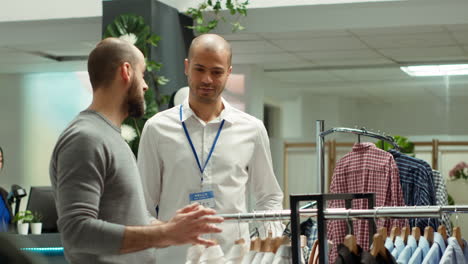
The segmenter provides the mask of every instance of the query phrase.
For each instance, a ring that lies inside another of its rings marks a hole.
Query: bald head
[[[132,44],[124,40],[116,38],[106,38],[98,43],[94,49],[90,54],[88,60],[88,71],[93,90],[95,90],[99,87],[108,85],[115,79],[115,75],[118,69],[123,63],[128,62],[134,70],[138,61],[144,58],[141,52]]]
[[[198,51],[206,51],[218,53],[226,52],[228,57],[228,65],[231,66],[232,54],[231,46],[225,39],[218,35],[214,34],[204,34],[195,38],[192,42],[189,49],[188,57],[189,61],[194,55]]]

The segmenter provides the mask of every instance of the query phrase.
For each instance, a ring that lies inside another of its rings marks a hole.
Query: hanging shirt
[[[387,206],[405,206],[398,173],[398,169],[391,154],[378,148],[372,143],[360,143],[354,145],[351,152],[345,155],[337,164],[334,173],[330,189],[330,193],[376,193],[376,207]],[[329,238],[334,244],[330,256],[330,262],[333,263],[337,255],[336,245],[343,243],[344,236],[346,235],[346,221],[328,221]],[[364,220],[353,221],[354,229],[358,244],[362,246],[366,252],[369,248],[369,240],[368,221]],[[380,219],[377,221],[378,227],[386,226],[388,230],[392,226],[397,226],[402,227],[406,224],[406,220],[386,220]],[[353,201],[353,209],[367,209],[367,202],[362,199]],[[344,208],[344,201],[331,201],[328,207],[337,208]]]
[[[415,206],[436,205],[435,192],[432,170],[429,164],[422,160],[403,154],[396,150],[392,149],[388,151],[393,155],[399,171],[399,176],[404,198],[405,204],[409,206]],[[410,227],[418,226],[422,231],[428,224],[428,218],[422,219],[410,219]],[[436,231],[439,223],[436,219],[430,219],[430,224]]]
[[[273,264],[292,264],[292,247],[289,245],[281,245],[278,249],[275,255],[275,257],[273,261]]]
[[[215,209],[218,214],[247,212],[247,194],[250,188],[256,200],[256,210],[282,210],[283,194],[274,174],[268,136],[262,121],[236,109],[223,100],[224,108],[218,117],[207,123],[198,118],[186,99],[182,106],[182,114],[180,105],[158,113],[147,121],[143,130],[139,148],[138,161],[148,211],[162,221],[167,221],[175,215],[176,211],[189,203],[189,194],[200,189],[202,184],[210,187],[214,195]],[[209,237],[217,240],[226,253],[234,243],[234,238],[239,238],[239,230],[246,243],[250,241],[248,223],[226,222],[218,225],[224,231],[220,234],[213,234]],[[156,250],[156,257],[160,263],[182,263],[188,246],[174,246]],[[200,162],[205,163],[222,122],[224,123],[214,150],[202,174],[199,168],[181,122],[181,118],[185,124]],[[281,232],[272,236],[281,236],[282,228],[273,228]],[[280,222],[273,222],[276,227]],[[159,208],[157,216],[155,207]]]
[[[391,253],[394,258],[397,259],[398,259],[400,253],[404,250],[405,246],[404,241],[400,236],[396,236],[395,239],[394,248]]]
[[[467,264],[468,262],[468,256],[464,256],[464,250],[467,254],[468,253],[466,247],[467,246],[466,241],[463,241],[465,246],[463,250],[458,243],[458,241],[453,237],[449,237],[447,243],[448,241],[448,245],[440,261],[440,264]]]
[[[259,253],[255,254],[255,256],[252,261],[251,264],[261,264],[261,262],[263,258],[263,257],[265,254],[265,252],[257,252]]]
[[[256,251],[251,250],[243,257],[242,264],[248,264],[252,263],[253,260],[255,256],[258,252]]]
[[[224,256],[224,254],[220,246],[221,245],[217,245],[209,247],[205,248],[205,249],[200,257],[199,263],[202,264],[225,264],[226,262]]]
[[[205,250],[205,246],[201,245],[194,245],[190,247],[187,252],[186,262],[184,263],[189,264],[198,264],[201,256],[204,250]]]
[[[409,264],[421,264],[424,258],[425,258],[429,251],[429,243],[425,237],[421,236],[419,240],[417,249],[416,250],[412,255],[408,263]]]
[[[422,264],[439,264],[440,261],[446,249],[445,241],[444,240],[442,236],[437,232],[435,232],[434,235],[434,242],[425,258],[423,260]]]
[[[443,177],[439,171],[433,170],[432,171],[434,184],[436,196],[436,205],[438,205],[443,206],[448,205],[448,195],[446,186],[445,181]],[[441,220],[441,224],[445,226],[447,230],[447,234],[450,236],[451,235],[452,225],[448,214],[443,212]]]
[[[247,251],[246,248],[245,244],[235,244],[226,255],[225,257],[226,261],[226,264],[241,264],[246,251]]]
[[[394,244],[391,238],[389,237],[387,237],[385,241],[385,246],[389,252],[392,252],[394,248]]]
[[[407,244],[404,249],[399,255],[397,261],[398,264],[407,264],[409,261],[413,253],[416,251],[417,247],[417,242],[415,238],[411,235],[409,235],[407,240]]]
[[[266,252],[263,257],[260,263],[263,264],[272,264],[275,256],[276,255],[272,252]]]

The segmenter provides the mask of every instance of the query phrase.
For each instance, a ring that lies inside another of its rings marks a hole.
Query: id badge
[[[211,186],[204,186],[201,191],[196,191],[190,192],[189,197],[189,203],[191,204],[196,202],[205,207],[215,209],[215,203],[214,192]]]

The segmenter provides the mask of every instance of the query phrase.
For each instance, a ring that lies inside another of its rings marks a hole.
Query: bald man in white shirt
[[[246,201],[248,185],[252,185],[252,191],[256,201],[256,210],[281,210],[283,195],[273,171],[268,135],[262,121],[234,108],[220,96],[232,70],[231,61],[231,48],[228,42],[218,35],[206,34],[194,39],[189,50],[189,55],[185,62],[185,71],[190,89],[188,99],[181,104],[157,114],[146,123],[139,146],[138,163],[143,183],[145,196],[149,211],[163,221],[170,219],[177,209],[194,201],[208,207],[214,208],[218,213],[247,213]],[[226,253],[236,240],[241,237],[249,241],[248,224],[222,223],[223,233],[210,237],[217,240]],[[158,250],[158,259],[165,263],[184,263],[187,247],[176,247]],[[273,228],[274,235],[281,235],[281,228]]]

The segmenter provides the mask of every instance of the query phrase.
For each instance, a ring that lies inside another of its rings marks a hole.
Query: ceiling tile
[[[412,61],[416,61],[441,60],[451,60],[462,59],[464,56],[464,52],[461,48],[453,46],[448,46],[446,47],[418,48],[411,48],[389,49],[381,49],[378,51],[386,56],[391,58],[397,61],[406,62]]]
[[[276,79],[283,82],[304,83],[316,83],[327,82],[340,81],[340,79],[327,71],[286,71],[282,72],[266,72],[265,74],[271,78]]]
[[[287,53],[282,53],[252,54],[236,54],[235,51],[232,59],[234,64],[253,64],[270,63],[274,62],[278,63],[285,62],[301,62],[301,60],[295,56]]]
[[[263,67],[265,71],[271,70],[286,69],[290,69],[307,68],[316,67],[317,65],[313,63],[309,62],[271,62],[263,64]]]
[[[370,49],[363,49],[361,50],[341,50],[337,51],[305,52],[301,52],[295,53],[300,57],[311,60],[336,60],[357,59],[378,58],[382,56]]]
[[[284,40],[272,40],[273,43],[285,50],[290,51],[300,52],[315,51],[323,51],[346,50],[360,50],[368,48],[364,44],[355,38],[349,37],[337,37],[333,38],[325,38],[307,39],[303,39],[299,41],[294,39]]]
[[[229,41],[242,40],[261,40],[261,39],[257,34],[253,33],[236,33],[232,34],[226,34],[222,35],[225,39]]]
[[[448,30],[453,32],[460,31],[468,31],[468,24],[457,24],[455,25],[445,25],[444,27],[448,29]]]
[[[391,27],[376,28],[364,29],[350,29],[349,31],[359,36],[367,36],[388,35],[402,35],[406,34],[409,35],[419,33],[429,33],[444,32],[444,27],[437,25],[432,26],[413,26]]]
[[[390,35],[368,36],[360,37],[365,42],[371,47],[376,49],[389,48],[395,48],[428,47],[451,46],[456,45],[456,41],[455,43],[448,32],[439,32],[435,33],[417,33],[409,35]]]
[[[295,39],[308,39],[328,37],[334,37],[351,36],[351,34],[345,30],[325,30],[321,31],[313,31],[291,32],[276,32],[272,33],[268,32],[264,33],[259,33],[259,35],[266,39],[274,40]]]
[[[249,54],[254,53],[256,54],[261,53],[278,52],[282,52],[284,51],[274,45],[266,41],[231,41],[230,43],[232,47],[233,53],[234,54]]]
[[[380,80],[384,81],[391,80],[401,80],[410,79],[412,78],[398,68],[370,68],[368,69],[358,69],[340,70],[336,70],[330,71],[334,74],[345,80],[354,81],[367,81]]]
[[[317,65],[321,66],[334,67],[334,66],[339,67],[350,67],[357,66],[361,67],[366,66],[372,67],[372,65],[391,65],[395,64],[396,65],[393,61],[383,58],[378,58],[366,59],[356,58],[354,59],[346,59],[342,60],[342,59],[329,60],[323,59],[314,61]]]
[[[452,33],[453,37],[459,42],[457,43],[464,44],[468,44],[468,31],[457,31]]]

